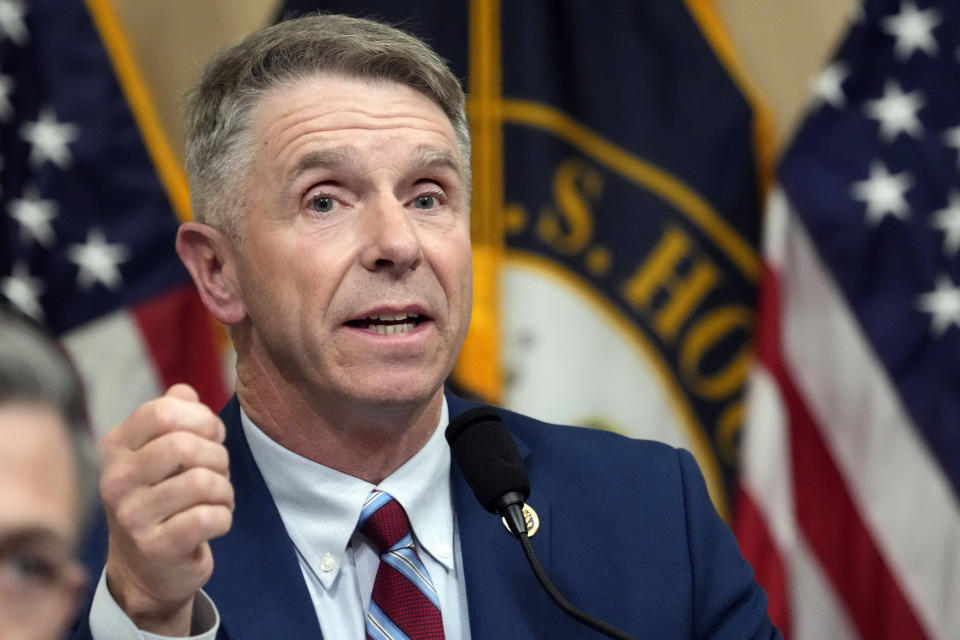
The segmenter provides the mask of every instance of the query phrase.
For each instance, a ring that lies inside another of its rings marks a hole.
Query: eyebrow
[[[355,148],[347,146],[339,146],[310,152],[299,159],[295,166],[288,173],[285,181],[287,188],[303,174],[312,170],[353,164],[357,164],[359,159],[359,153]]]
[[[412,158],[412,163],[416,169],[422,170],[429,169],[448,169],[453,171],[465,179],[465,173],[462,168],[457,156],[447,150],[427,145],[420,145],[413,151]]]
[[[36,544],[51,545],[65,549],[69,549],[72,546],[57,533],[45,527],[39,526],[29,526],[31,527],[16,528],[5,531],[0,530],[0,551],[7,549],[16,548],[26,545]]]

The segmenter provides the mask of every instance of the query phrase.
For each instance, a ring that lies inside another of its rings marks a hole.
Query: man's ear
[[[195,222],[186,222],[181,225],[178,231],[176,242],[177,253],[191,275],[204,304],[215,318],[226,325],[234,325],[242,321],[246,316],[246,310],[236,277],[235,258],[231,242],[223,233],[208,225]]]

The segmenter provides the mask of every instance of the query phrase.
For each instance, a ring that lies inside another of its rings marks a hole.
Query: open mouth
[[[345,323],[350,327],[368,330],[378,334],[403,334],[411,332],[420,324],[429,318],[418,314],[396,313],[394,314],[380,314],[360,319],[352,320]]]

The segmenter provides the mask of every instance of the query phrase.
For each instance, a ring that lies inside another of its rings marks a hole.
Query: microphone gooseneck
[[[444,435],[450,445],[453,456],[480,504],[488,511],[502,516],[513,534],[520,542],[530,566],[542,587],[563,611],[573,618],[608,637],[618,640],[635,640],[637,639],[575,607],[556,589],[542,568],[527,534],[527,528],[522,509],[530,491],[529,480],[522,461],[511,436],[497,410],[489,406],[479,406],[453,418]]]

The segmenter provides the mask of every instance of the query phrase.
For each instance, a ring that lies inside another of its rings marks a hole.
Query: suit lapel
[[[240,423],[239,407],[235,396],[221,414],[227,428],[226,443],[231,459],[231,480],[235,487],[236,503],[233,527],[227,535],[212,542],[215,564],[214,573],[205,588],[222,613],[222,633],[231,640],[258,640],[271,637],[322,638],[315,612],[292,542],[288,536],[274,502],[253,459]],[[454,504],[462,554],[472,640],[492,640],[510,636],[513,640],[531,640],[547,637],[548,612],[553,606],[532,574],[518,542],[507,531],[498,518],[482,509],[454,462],[451,472]],[[538,495],[535,488],[528,502],[540,514],[540,529],[531,540],[546,571],[550,574],[550,504],[546,496]],[[451,419],[473,405],[447,393]],[[522,456],[527,457],[528,448],[514,436]]]
[[[220,414],[227,427],[226,445],[230,454],[230,471],[236,497],[233,527],[227,535],[212,542],[215,564],[213,576],[205,588],[221,611],[223,630],[231,640],[261,640],[265,638],[322,638],[314,607],[304,580],[293,544],[286,532],[274,502],[253,459],[240,423],[238,403],[235,396]]]
[[[451,466],[453,497],[462,554],[472,640],[491,640],[508,637],[514,640],[530,640],[547,637],[546,618],[549,607],[553,606],[532,573],[518,541],[511,536],[498,517],[485,511],[477,501],[455,462]],[[550,505],[546,499],[533,493],[528,501],[540,516],[541,528],[531,540],[546,571],[550,574]],[[448,405],[451,419],[474,405],[447,393]],[[528,447],[513,436],[524,459],[529,452]]]

